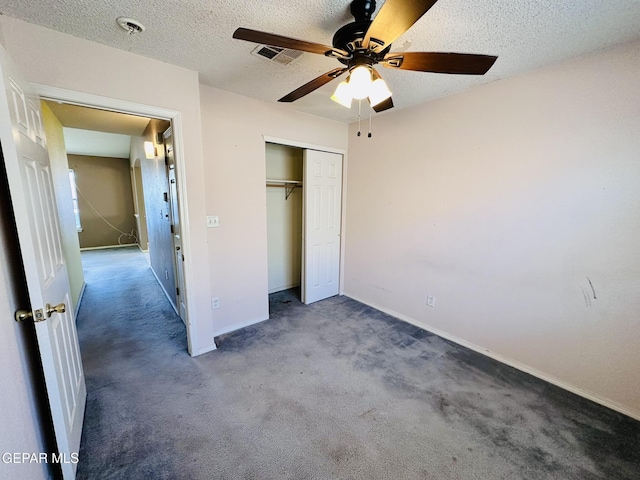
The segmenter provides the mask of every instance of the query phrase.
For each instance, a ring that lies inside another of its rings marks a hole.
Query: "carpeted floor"
[[[439,479],[581,479],[640,479],[640,423],[454,344],[345,297],[336,297],[308,306],[302,305],[292,290],[270,295],[271,320],[219,338],[220,349],[193,359],[187,355],[185,327],[169,305],[142,255],[134,248],[83,252],[87,287],[77,321],[87,382],[88,400],[78,470],[78,479]]]

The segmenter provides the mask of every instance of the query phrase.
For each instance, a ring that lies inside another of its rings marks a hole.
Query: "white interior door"
[[[342,155],[333,153],[305,149],[303,159],[303,202],[304,206],[303,225],[303,255],[302,302],[308,304],[339,294],[340,241],[342,184]]]
[[[32,93],[30,85],[21,79],[4,50],[0,47],[1,90],[0,97],[0,142],[5,163],[31,306],[31,314],[33,319],[43,368],[63,478],[68,479],[75,478],[86,399],[86,389],[73,311],[71,307],[68,275],[61,247],[60,234],[51,173],[42,124],[38,97]]]
[[[178,202],[177,182],[176,175],[172,128],[170,128],[163,133],[169,188],[170,214],[173,235],[174,263],[174,276],[176,283],[176,301],[179,316],[186,325],[186,294],[183,265],[184,265],[184,254],[182,249],[181,226]]]

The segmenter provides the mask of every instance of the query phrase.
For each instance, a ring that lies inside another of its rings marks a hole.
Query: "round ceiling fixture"
[[[124,17],[117,18],[117,24],[131,35],[144,32],[146,28],[138,21],[134,19]]]

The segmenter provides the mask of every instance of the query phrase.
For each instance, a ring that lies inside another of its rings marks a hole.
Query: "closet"
[[[266,193],[267,215],[268,255],[268,292],[272,293],[288,289],[299,287],[301,283],[302,267],[303,187],[303,149],[272,143],[266,143]],[[299,288],[296,295],[300,295]]]

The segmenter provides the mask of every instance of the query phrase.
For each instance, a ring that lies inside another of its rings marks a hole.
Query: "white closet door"
[[[304,175],[303,187],[304,197],[303,258],[302,302],[308,304],[339,294],[340,239],[342,184],[342,155],[312,150],[305,150],[303,163]]]

